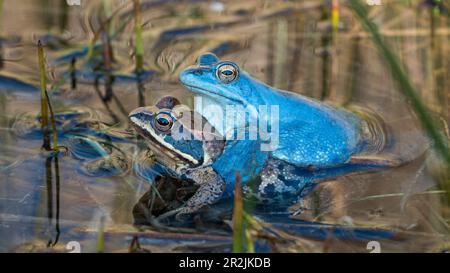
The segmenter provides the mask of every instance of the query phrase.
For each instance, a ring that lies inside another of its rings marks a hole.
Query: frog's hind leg
[[[176,218],[179,219],[184,215],[193,213],[197,211],[201,208],[206,205],[210,205],[216,203],[222,196],[225,191],[226,187],[226,183],[221,176],[214,171],[211,167],[205,168],[197,169],[190,171],[186,174],[187,177],[195,182],[200,185],[200,186],[196,192],[177,213]]]
[[[267,163],[261,175],[262,180],[258,188],[258,198],[262,200],[272,200],[268,206],[271,210],[275,204],[282,209],[289,207],[295,204],[300,205],[293,212],[294,215],[303,213],[312,209],[311,204],[305,199],[315,188],[321,182],[330,181],[342,176],[352,173],[378,171],[401,165],[399,161],[385,157],[369,157],[361,156],[355,158],[343,165],[331,168],[318,169],[304,168],[297,167],[280,160],[271,158]]]
[[[314,188],[314,186],[317,182],[333,180],[337,177],[352,173],[372,171],[377,171],[394,167],[401,165],[400,161],[386,157],[370,157],[362,155],[357,157],[353,157],[350,161],[345,164],[336,167],[319,169],[298,167],[275,158],[270,158],[263,169],[261,176],[261,182],[258,187],[258,191],[267,198],[273,199],[273,195],[281,196],[284,201],[286,201],[288,193],[297,197],[302,197],[308,195]]]

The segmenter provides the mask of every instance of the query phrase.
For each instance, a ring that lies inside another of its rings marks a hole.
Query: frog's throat
[[[197,160],[190,155],[177,150],[170,144],[164,141],[164,138],[156,134],[151,130],[146,128],[151,125],[143,122],[137,118],[131,117],[131,121],[135,124],[135,128],[146,140],[150,148],[156,152],[164,155],[171,160],[176,161],[180,161],[191,166],[197,166],[203,164]]]
[[[241,105],[245,107],[247,104],[246,102],[240,99],[232,98],[228,97],[216,92],[213,92],[209,90],[195,86],[189,85],[185,85],[186,87],[194,93],[203,96],[208,96],[215,100],[221,99],[225,99],[225,100],[230,103],[227,104]]]

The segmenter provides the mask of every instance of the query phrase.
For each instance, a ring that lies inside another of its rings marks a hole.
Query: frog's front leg
[[[180,220],[183,215],[194,213],[204,206],[213,204],[217,202],[222,196],[225,191],[226,187],[226,183],[223,179],[218,173],[214,171],[212,167],[205,167],[207,168],[202,168],[190,170],[186,173],[186,177],[192,180],[200,186],[194,195],[186,202],[185,206],[180,209],[176,216],[176,219]]]

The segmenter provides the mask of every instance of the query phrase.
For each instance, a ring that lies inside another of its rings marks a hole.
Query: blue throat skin
[[[221,62],[213,53],[205,53],[198,58],[197,65],[184,70],[179,77],[182,84],[195,94],[203,97],[203,107],[195,110],[201,114],[215,127],[219,130],[224,127],[215,117],[216,113],[212,113],[206,109],[210,104],[216,104],[224,109],[228,105],[238,105],[243,107],[252,106],[258,110],[258,105],[279,106],[279,146],[271,153],[273,157],[286,161],[300,167],[308,167],[313,166],[317,168],[333,167],[344,164],[349,160],[351,156],[364,150],[365,142],[361,135],[361,120],[357,115],[344,110],[335,108],[315,100],[290,92],[275,89],[253,78],[244,71],[240,70],[236,64],[226,61]],[[233,81],[223,82],[218,76],[218,69],[225,65],[230,65],[236,69],[237,76]],[[260,113],[254,113],[251,118],[256,119],[260,118]]]

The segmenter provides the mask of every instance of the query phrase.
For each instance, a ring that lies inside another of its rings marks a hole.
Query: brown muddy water
[[[0,134],[0,252],[71,252],[80,246],[82,252],[127,252],[136,248],[134,241],[138,241],[141,248],[154,252],[231,251],[232,239],[228,221],[216,226],[203,221],[187,228],[140,225],[134,207],[150,188],[150,182],[135,173],[133,162],[141,159],[142,143],[134,137],[127,118],[129,112],[141,105],[152,105],[162,96],[171,95],[192,106],[193,98],[178,81],[179,72],[193,63],[200,53],[214,51],[220,58],[234,61],[253,76],[270,85],[342,106],[368,108],[380,115],[390,129],[388,153],[408,163],[397,168],[364,174],[353,174],[320,184],[306,201],[314,204],[315,210],[295,217],[303,221],[291,222],[274,215],[261,220],[261,229],[252,231],[257,251],[305,252],[370,252],[374,243],[384,252],[423,252],[448,250],[450,210],[444,184],[450,180],[415,112],[411,108],[371,39],[345,1],[339,1],[339,31],[332,33],[331,6],[327,1],[175,1],[141,1],[145,79],[137,85],[135,74],[135,42],[133,1],[82,1],[80,6],[54,0],[1,1]],[[423,101],[442,124],[448,124],[450,112],[450,49],[449,6],[433,7],[430,1],[382,1],[361,1],[369,10],[369,16],[378,26],[386,42],[402,62],[410,79]],[[55,157],[41,149],[43,141],[38,116],[41,106],[39,88],[40,81],[37,48],[38,39],[45,45],[47,84],[53,109],[58,118],[59,142],[74,149]],[[391,234],[382,238],[339,236],[331,232],[334,228],[352,231],[359,228],[379,230]],[[117,159],[111,164],[98,161],[99,150]],[[113,74],[114,81],[111,85],[97,72],[106,70]],[[100,133],[108,134],[107,141],[103,138],[99,149],[93,149]],[[70,146],[81,139],[87,143]]]

